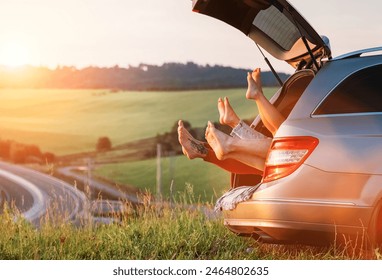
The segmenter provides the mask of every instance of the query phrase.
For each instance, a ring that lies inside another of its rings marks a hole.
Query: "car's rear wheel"
[[[374,247],[378,247],[382,245],[382,201],[380,201],[375,208],[374,213],[372,219],[370,223],[369,232],[369,236],[371,244]]]

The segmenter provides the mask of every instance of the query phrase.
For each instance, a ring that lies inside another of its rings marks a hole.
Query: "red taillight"
[[[307,136],[295,136],[297,137],[277,138],[273,140],[273,141],[266,160],[263,178],[263,182],[267,182],[282,178],[289,175],[295,171],[309,156],[318,144],[318,139],[313,137]]]

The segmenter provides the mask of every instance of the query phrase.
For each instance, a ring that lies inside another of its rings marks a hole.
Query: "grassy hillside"
[[[170,92],[115,92],[108,90],[27,90],[1,89],[0,94],[0,130],[2,139],[13,139],[23,143],[36,144],[44,151],[50,151],[58,155],[94,150],[98,138],[102,136],[108,136],[114,145],[120,144],[153,136],[170,130],[177,120],[182,119],[189,121],[195,127],[204,127],[207,120],[218,121],[218,114],[216,106],[218,97],[227,96],[240,116],[244,118],[251,118],[257,114],[257,109],[253,101],[249,101],[244,98],[245,89],[194,91]],[[184,157],[175,157],[171,160],[164,158],[162,162],[163,166],[163,195],[168,197],[172,178],[174,182],[174,193],[184,190],[186,184],[193,185],[195,195],[202,201],[212,201],[229,187],[229,174],[213,165],[207,164],[200,160],[189,161]],[[156,193],[156,160],[151,160],[109,164],[96,168],[95,174],[118,183],[133,185],[151,192]],[[268,96],[274,95],[276,88],[265,90]]]
[[[167,198],[170,197],[170,187],[173,179],[173,190],[172,194],[176,197],[179,193],[183,193],[188,185],[191,185],[198,201],[205,201],[212,202],[229,188],[229,173],[211,164],[208,164],[199,159],[191,161],[183,156],[176,156],[178,157],[162,158],[162,195]],[[156,193],[156,160],[151,159],[137,162],[132,162],[109,164],[99,167],[95,170],[95,174],[112,180],[120,184],[130,184],[149,191],[152,195]]]
[[[216,106],[216,102],[219,96],[228,96],[240,116],[244,118],[248,118],[257,114],[256,107],[253,102],[244,99],[245,89],[171,92],[129,92],[125,91],[115,92],[107,90],[66,90],[0,89],[0,130],[2,139],[12,139],[25,143],[37,144],[44,150],[50,151],[60,155],[70,153],[93,150],[98,138],[102,136],[108,136],[112,141],[114,145],[152,136],[169,130],[178,119],[184,119],[190,121],[193,126],[204,126],[208,120],[217,121],[218,117]],[[274,88],[265,90],[269,97],[275,92]]]

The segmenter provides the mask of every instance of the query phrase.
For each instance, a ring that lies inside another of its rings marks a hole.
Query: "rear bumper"
[[[286,201],[288,200],[260,200],[253,199],[238,204],[235,210],[224,210],[224,223],[227,228],[240,235],[251,236],[263,242],[276,243],[289,243],[326,244],[338,242],[346,242],[348,238],[362,240],[367,237],[367,226],[372,213],[372,207],[359,207],[352,205],[318,202],[302,200]]]
[[[330,243],[343,240],[348,237],[361,239],[367,237],[368,229],[374,209],[380,199],[382,191],[381,186],[381,176],[374,176],[362,174],[327,172],[309,165],[304,164],[289,176],[270,182],[261,184],[249,200],[237,204],[235,210],[224,210],[225,225],[231,230],[242,235],[251,235],[265,242],[284,243],[294,242],[305,243]]]

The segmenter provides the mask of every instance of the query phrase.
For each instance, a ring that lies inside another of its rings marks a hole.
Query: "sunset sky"
[[[251,68],[258,66],[266,68],[260,55],[252,41],[233,28],[219,21],[191,12],[191,0],[57,0],[0,0],[0,65],[16,66],[26,64],[47,66],[53,68],[59,65],[70,65],[80,68],[88,66],[113,66],[117,64],[122,67],[143,63],[160,65],[165,62],[183,62],[192,61],[202,64],[218,64],[236,67]],[[363,2],[352,0],[323,0],[319,1],[289,0],[320,34],[326,34],[330,39],[334,56],[358,49],[378,46],[382,45],[382,24],[379,13],[382,9],[382,0],[367,0]],[[280,63],[274,62],[278,70],[292,72],[291,68],[284,62]]]

